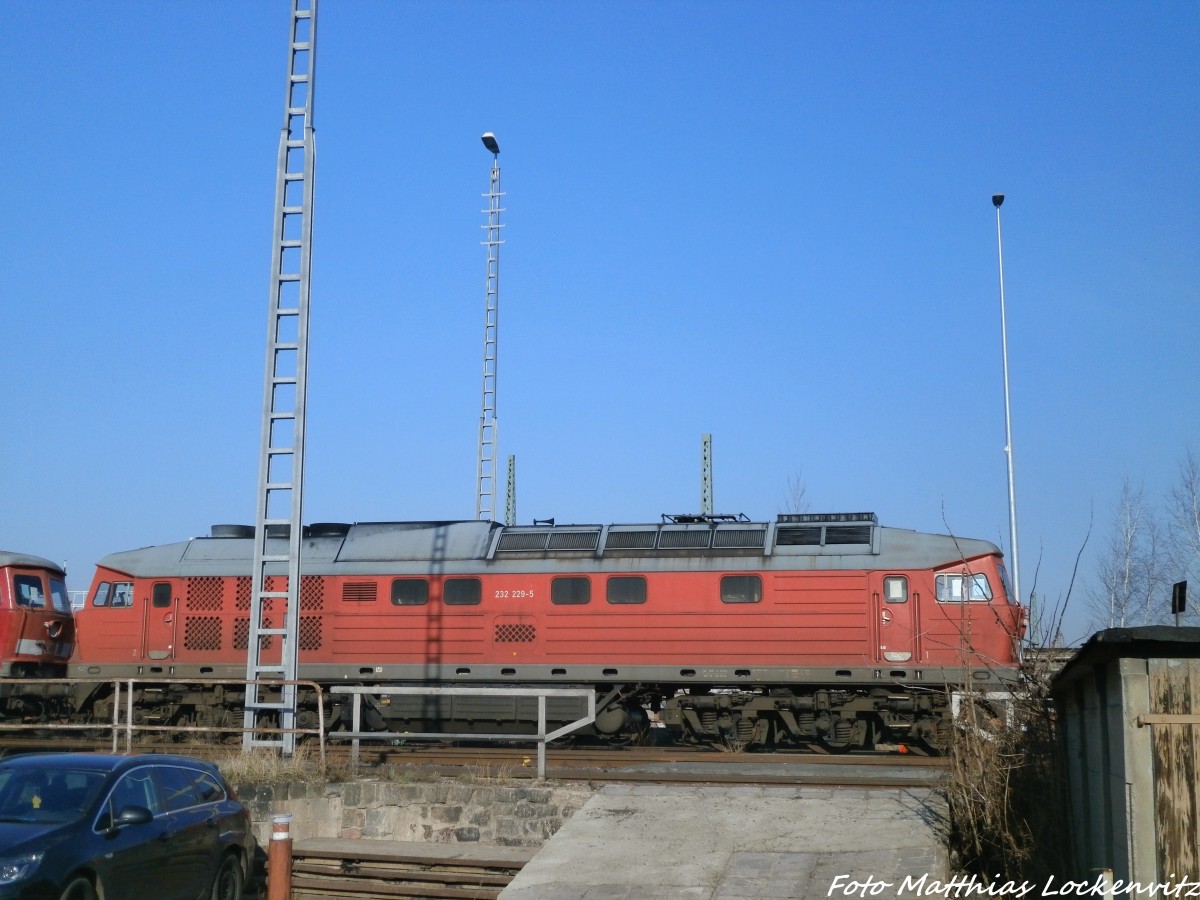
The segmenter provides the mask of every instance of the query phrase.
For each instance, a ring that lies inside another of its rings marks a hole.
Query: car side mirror
[[[127,806],[121,810],[112,826],[110,830],[114,830],[128,826],[145,824],[153,820],[153,814],[148,808],[137,806]]]

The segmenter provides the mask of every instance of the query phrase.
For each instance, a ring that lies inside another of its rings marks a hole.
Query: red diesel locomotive
[[[66,676],[74,638],[73,616],[63,568],[49,559],[0,550],[0,678],[46,678]]]
[[[948,734],[951,692],[965,686],[1000,689],[1015,677],[1025,612],[1008,594],[1001,553],[993,543],[880,526],[874,514],[803,514],[758,523],[729,516],[678,516],[653,524],[508,526],[480,521],[325,524],[305,528],[299,618],[299,677],[325,684],[488,685],[588,687],[597,693],[596,733],[614,738],[635,738],[655,717],[680,740],[755,746],[816,743],[837,750],[913,741],[940,750]],[[215,525],[211,536],[109,555],[98,566],[85,607],[76,614],[79,636],[71,674],[78,676],[169,678],[178,682],[136,692],[138,715],[160,724],[240,725],[241,690],[186,683],[186,679],[245,677],[254,529]],[[510,732],[536,723],[536,701],[404,696],[370,703],[363,727],[392,732]],[[80,700],[81,712],[106,721],[111,713],[102,689]],[[548,706],[550,720],[565,723],[582,715],[574,702],[553,700]],[[298,725],[315,725],[314,698],[301,692]],[[281,568],[269,589],[284,589],[287,575]]]

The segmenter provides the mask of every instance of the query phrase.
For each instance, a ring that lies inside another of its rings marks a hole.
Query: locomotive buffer
[[[250,613],[247,646],[246,688],[243,747],[278,747],[286,755],[294,751],[296,713],[302,524],[302,495],[315,145],[312,121],[317,0],[292,0],[287,87],[277,163],[273,250]],[[268,724],[264,717],[278,716],[279,729],[266,737],[251,729]],[[286,589],[267,570],[278,571],[286,563]],[[262,680],[283,681],[268,695]],[[287,537],[287,553],[279,552],[280,539]]]

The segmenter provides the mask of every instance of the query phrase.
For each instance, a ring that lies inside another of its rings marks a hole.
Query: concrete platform
[[[911,884],[904,890],[904,878],[944,881],[948,871],[943,836],[946,812],[944,803],[931,787],[850,788],[646,785],[607,785],[564,825],[500,894],[501,900],[732,900],[869,896],[879,898],[918,895]],[[867,892],[850,884],[869,880],[891,884]]]

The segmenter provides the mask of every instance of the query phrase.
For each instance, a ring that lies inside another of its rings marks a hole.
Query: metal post
[[[1022,599],[1020,580],[1013,458],[1007,337],[1000,208],[1004,200],[1004,194],[994,194],[992,199],[996,212],[996,220],[998,249],[1003,371],[1004,405],[1006,439],[1005,452],[1007,460],[1008,499],[1010,526],[1010,548],[1012,567],[1012,581],[1014,593],[1018,602]],[[1036,628],[1036,621],[1033,614],[1031,597],[1030,622]]]
[[[362,693],[355,693],[353,696],[352,715],[352,732],[356,734],[361,733],[361,707]],[[360,742],[357,737],[352,740],[351,767],[351,771],[357,775],[359,769],[360,753]]]
[[[272,830],[268,852],[268,867],[267,878],[268,900],[288,900],[291,895],[292,855],[292,840],[290,832],[291,814],[278,814],[272,816]]]
[[[546,775],[546,697],[543,693],[538,698],[538,718],[538,779],[544,782]]]

